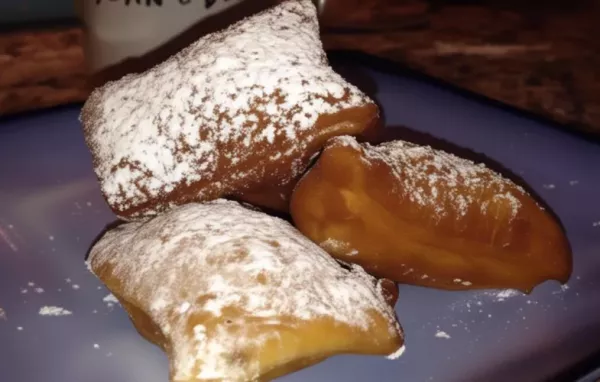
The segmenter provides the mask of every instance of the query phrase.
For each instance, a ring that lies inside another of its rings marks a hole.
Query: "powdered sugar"
[[[114,307],[114,305],[119,304],[119,302],[117,298],[112,294],[109,294],[103,298],[103,302],[110,308]]]
[[[351,249],[348,244],[348,243],[337,240],[329,238],[320,244],[321,247],[329,253],[337,253],[346,252],[345,255],[348,256],[355,256],[359,254],[359,251],[355,249]]]
[[[5,310],[2,308],[0,308],[0,320],[7,320],[7,316]]]
[[[506,289],[507,290],[503,290],[496,292],[484,292],[485,295],[495,297],[496,301],[500,302],[505,300],[516,296],[523,295],[522,293],[516,290]]]
[[[451,336],[445,332],[443,331],[438,330],[435,335],[436,338],[449,339],[451,338]]]
[[[299,322],[328,317],[361,331],[373,330],[370,315],[374,312],[389,320],[390,335],[399,336],[400,332],[393,310],[387,303],[376,281],[357,266],[344,269],[322,250],[285,221],[244,208],[237,203],[220,200],[203,204],[190,204],[178,207],[145,223],[129,223],[108,232],[92,249],[89,259],[93,270],[110,268],[112,276],[120,280],[123,289],[118,294],[136,300],[158,325],[165,336],[178,344],[172,356],[175,379],[204,378],[251,380],[255,375],[246,375],[248,366],[232,362],[228,354],[259,346],[276,334],[243,335],[254,326],[244,323],[247,317],[252,320],[263,320],[274,325],[283,325],[287,317]],[[214,317],[220,324],[203,327],[203,321],[189,333],[185,324],[190,317]],[[200,375],[191,375],[194,369],[199,370]],[[256,371],[259,365],[251,365],[250,369]],[[231,315],[232,309],[241,313]]]
[[[354,137],[345,136],[333,138],[329,145],[340,145],[353,147],[363,152],[366,161],[371,165],[375,163],[383,163],[390,169],[399,182],[395,191],[415,205],[431,210],[431,218],[438,221],[450,215],[460,220],[469,214],[485,215],[495,205],[507,205],[513,220],[521,208],[520,196],[527,195],[523,189],[484,166],[439,150],[435,150],[427,146],[421,146],[400,140],[387,142],[374,146],[367,143],[359,144]],[[482,198],[487,201],[481,203]]]
[[[503,290],[493,290],[473,291],[469,293],[470,298],[464,300],[460,300],[454,303],[450,307],[451,309],[460,311],[465,310],[471,311],[471,309],[478,309],[485,304],[492,303],[502,303],[510,299],[524,295],[523,293],[512,289],[507,289]]]
[[[232,26],[225,31],[206,36],[167,61],[141,75],[129,75],[94,92],[84,106],[82,117],[88,143],[94,156],[97,174],[103,191],[110,205],[122,212],[161,199],[155,210],[147,206],[134,214],[151,215],[185,202],[207,200],[239,190],[241,186],[266,176],[283,184],[297,176],[307,165],[306,148],[321,132],[315,131],[315,124],[320,115],[336,113],[346,108],[361,106],[373,103],[355,87],[349,84],[329,67],[321,44],[315,7],[310,0],[284,1],[278,6]],[[181,196],[186,200],[168,200],[160,195],[168,195],[195,184],[194,194]],[[272,161],[287,164],[276,171],[265,167],[268,158],[277,154],[282,156]]]
[[[70,315],[73,313],[72,312],[61,307],[51,306],[45,306],[39,309],[39,315],[44,316],[65,316]]]
[[[395,360],[401,357],[404,353],[406,349],[406,348],[404,345],[395,352],[387,356],[386,358],[390,360]]]

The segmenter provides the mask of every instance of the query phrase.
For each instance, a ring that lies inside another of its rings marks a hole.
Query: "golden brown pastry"
[[[240,193],[234,197],[238,200],[273,211],[289,215],[289,205],[293,191],[300,177],[297,177],[288,183],[281,185],[264,186],[263,188]]]
[[[128,223],[106,233],[92,249],[88,262],[90,268],[121,302],[138,330],[145,338],[163,348],[169,357],[171,381],[189,381],[234,382],[267,381],[308,366],[340,353],[383,355],[394,358],[403,352],[403,336],[392,306],[396,298],[395,284],[376,280],[355,265],[344,268],[319,247],[303,236],[287,222],[243,207],[237,202],[218,200],[204,204],[190,204],[178,207],[144,223]]]
[[[235,24],[224,31],[208,35],[166,61],[143,73],[128,75],[117,81],[108,83],[92,93],[83,108],[81,118],[87,143],[92,153],[96,173],[106,200],[115,213],[124,220],[133,220],[155,215],[177,205],[256,192],[267,186],[286,184],[304,173],[312,156],[319,151],[329,138],[342,134],[355,135],[376,123],[379,117],[378,108],[369,98],[331,69],[321,44],[316,9],[311,0],[291,0]]]
[[[298,229],[338,259],[362,265],[371,274],[404,283],[447,289],[512,288],[529,291],[536,285],[549,279],[567,282],[572,270],[570,246],[558,222],[521,188],[485,167],[447,153],[401,141],[388,142],[380,145],[360,144],[352,137],[339,137],[331,140],[316,164],[299,183],[291,200],[291,214]]]

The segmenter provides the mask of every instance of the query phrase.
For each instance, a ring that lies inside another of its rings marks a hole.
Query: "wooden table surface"
[[[389,22],[386,28],[379,30],[362,29],[358,30],[323,29],[323,41],[328,50],[357,50],[388,59],[458,87],[557,122],[569,128],[600,136],[600,22],[600,7],[593,2],[570,3],[565,7],[545,6],[534,12],[515,6],[509,1],[502,6],[456,5],[428,5],[420,8],[418,2],[412,1],[417,7],[389,6],[384,13],[396,17],[397,23]],[[0,116],[85,100],[89,92],[83,47],[83,31],[79,26],[50,29],[5,32],[0,34]]]

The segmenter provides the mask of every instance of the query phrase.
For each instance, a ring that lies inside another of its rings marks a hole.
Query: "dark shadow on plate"
[[[348,73],[355,71],[361,73],[358,78],[362,83],[367,84],[367,80],[361,77],[369,76],[364,69],[369,68],[382,73],[398,76],[402,76],[414,79],[443,90],[450,91],[457,95],[484,105],[492,106],[523,118],[526,118],[544,124],[550,128],[559,130],[597,144],[600,143],[600,134],[586,131],[578,127],[561,124],[548,118],[532,112],[514,107],[499,101],[490,98],[481,94],[475,93],[442,80],[427,75],[410,68],[400,63],[360,52],[354,51],[338,50],[328,52],[328,56],[334,68],[345,66]],[[352,73],[347,79],[351,80]],[[359,82],[355,85],[360,87]],[[365,88],[367,93],[369,88]]]
[[[0,114],[0,129],[4,129],[6,124],[13,123],[17,123],[21,121],[42,116],[44,116],[48,113],[58,113],[68,111],[75,109],[79,110],[83,104],[80,102],[74,102],[70,103],[31,110],[21,111],[4,115]]]
[[[118,227],[123,225],[126,222],[119,220],[117,220],[106,225],[100,232],[92,241],[88,249],[85,254],[84,261],[87,261],[89,257],[91,251],[98,241],[102,239],[102,238],[107,232],[112,230],[114,229],[118,229]]]
[[[396,140],[402,140],[444,151],[462,158],[470,160],[476,163],[482,163],[492,170],[500,174],[520,186],[532,196],[534,200],[556,219],[564,234],[565,228],[558,216],[541,196],[520,176],[516,174],[499,162],[485,155],[434,136],[430,134],[414,130],[404,126],[389,126],[384,128],[371,131],[369,133],[359,137],[359,140],[375,144]]]
[[[362,67],[358,66],[350,60],[340,59],[334,56],[328,57],[330,61],[330,64],[336,72],[349,82],[361,90],[375,102],[379,108],[380,114],[380,122],[378,128],[385,126],[385,111],[378,99],[377,95],[379,91],[377,81],[373,79],[371,75]]]

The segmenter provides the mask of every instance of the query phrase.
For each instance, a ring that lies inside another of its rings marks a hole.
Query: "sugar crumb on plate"
[[[543,187],[545,189],[554,189],[557,187],[553,184],[544,184]]]
[[[70,315],[73,313],[72,312],[61,307],[53,306],[43,306],[39,311],[39,315],[44,316],[65,316]]]
[[[443,331],[438,330],[435,335],[436,338],[450,339],[452,337],[449,334]]]
[[[119,303],[118,299],[112,294],[109,294],[103,298],[103,302],[105,302],[107,306],[108,307],[110,308],[114,306],[115,304],[118,305]]]

